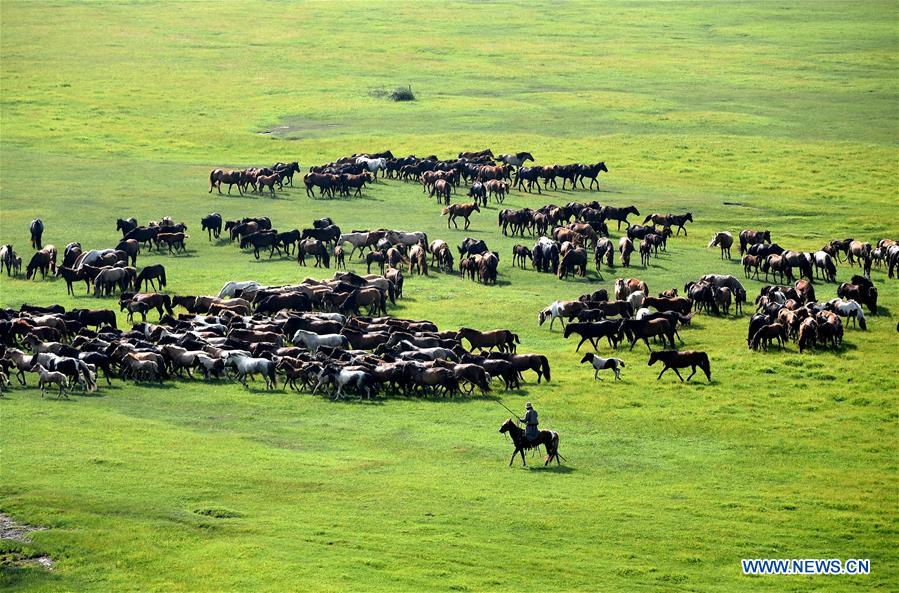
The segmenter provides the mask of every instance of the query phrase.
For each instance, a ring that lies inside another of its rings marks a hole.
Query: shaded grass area
[[[116,383],[96,397],[40,401],[35,388],[15,389],[0,405],[0,511],[49,530],[33,533],[33,548],[54,557],[54,570],[2,571],[3,584],[14,590],[541,590],[889,590],[896,581],[896,469],[895,282],[874,271],[884,308],[867,333],[849,330],[841,352],[751,353],[745,348],[746,319],[700,317],[683,334],[687,347],[710,352],[714,382],[683,385],[647,366],[645,346],[617,354],[627,362],[621,383],[597,382],[558,329],[537,328],[536,313],[551,301],[606,287],[619,275],[641,277],[654,294],[709,272],[742,273],[705,246],[713,231],[765,227],[784,246],[812,250],[833,237],[877,238],[895,234],[895,35],[892,4],[555,4],[545,7],[493,4],[382,6],[370,11],[351,5],[219,4],[214,11],[195,4],[39,4],[2,3],[0,238],[27,256],[27,222],[39,214],[46,224],[45,242],[106,248],[116,242],[115,217],[173,217],[189,224],[188,255],[142,254],[138,264],[165,263],[173,294],[215,293],[227,279],[282,283],[331,274],[286,259],[259,262],[227,241],[209,242],[199,231],[199,217],[214,210],[228,218],[266,214],[283,231],[329,215],[343,228],[391,227],[423,231],[456,245],[467,235],[484,239],[501,254],[500,287],[485,287],[442,274],[409,279],[395,315],[431,319],[442,327],[510,327],[522,337],[522,350],[546,353],[554,369],[552,382],[497,396],[514,410],[533,400],[545,425],[562,433],[563,469],[506,469],[511,446],[496,430],[509,414],[489,398],[333,403],[289,392],[178,382],[159,388]],[[206,194],[209,168],[299,159],[303,167],[364,149],[446,155],[487,146],[499,153],[530,149],[541,163],[604,159],[611,169],[599,193],[557,191],[543,197],[513,193],[506,208],[594,198],[613,205],[636,204],[642,213],[692,211],[697,222],[649,267],[566,281],[510,267],[512,240],[498,234],[495,205],[474,217],[470,231],[448,231],[438,209],[414,184],[376,183],[362,200],[307,199],[302,189],[283,191],[276,199]],[[872,576],[764,579],[739,576],[739,559],[757,557],[872,558]],[[64,282],[9,280],[0,277],[0,303],[111,307],[113,301],[65,296]],[[403,105],[371,99],[365,90],[385,80],[410,80],[421,99]],[[834,296],[835,287],[817,284],[819,301]]]

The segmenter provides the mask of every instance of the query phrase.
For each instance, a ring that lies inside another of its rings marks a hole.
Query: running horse
[[[524,452],[529,449],[536,448],[543,444],[546,447],[547,455],[544,461],[544,465],[548,465],[554,458],[559,466],[562,457],[559,453],[559,436],[557,432],[549,430],[540,430],[537,439],[533,441],[527,440],[524,435],[525,431],[514,422],[512,418],[508,418],[502,425],[499,430],[500,433],[507,433],[511,436],[515,449],[510,460],[509,466],[513,464],[516,454],[520,453],[523,465],[527,466]]]

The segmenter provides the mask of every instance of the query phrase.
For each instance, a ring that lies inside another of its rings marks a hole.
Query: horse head
[[[500,427],[499,432],[504,434],[508,432],[516,432],[517,426],[512,418],[508,418]]]

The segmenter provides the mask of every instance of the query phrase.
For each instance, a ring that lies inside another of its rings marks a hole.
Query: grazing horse
[[[692,367],[692,372],[687,379],[688,382],[695,375],[697,367],[703,370],[709,382],[711,382],[711,375],[709,359],[707,353],[700,351],[682,351],[671,350],[667,351],[657,351],[651,352],[649,357],[648,366],[653,366],[657,361],[661,361],[664,367],[657,378],[657,381],[670,367],[683,383],[684,379],[679,372],[680,368]]]
[[[525,451],[534,448],[544,445],[547,452],[544,465],[548,465],[554,458],[559,466],[560,465],[559,442],[559,435],[555,431],[547,430],[540,430],[536,439],[533,442],[525,438],[525,430],[516,425],[511,417],[500,426],[499,432],[504,434],[508,433],[511,437],[515,447],[509,465],[510,467],[515,460],[516,455],[520,453],[523,465],[526,466]]]
[[[826,308],[851,321],[857,324],[860,329],[867,330],[867,324],[860,304],[852,299],[844,300],[841,298],[835,298],[830,300],[826,304]]]
[[[731,254],[730,250],[734,242],[733,235],[729,232],[723,231],[725,232],[717,232],[708,245],[708,248],[719,246],[721,253],[721,259],[731,259]]]
[[[634,250],[634,246],[632,240],[627,237],[621,237],[619,240],[619,250],[621,258],[622,267],[630,267],[630,257]]]
[[[599,375],[599,370],[611,369],[615,376],[615,381],[620,380],[620,372],[619,367],[624,368],[625,364],[623,360],[615,358],[602,358],[592,353],[588,353],[580,360],[581,364],[590,362],[595,370],[594,376],[594,380],[603,380]]]
[[[668,214],[662,214],[654,213],[649,215],[644,219],[643,224],[645,224],[651,220],[655,224],[665,227],[677,227],[677,231],[676,235],[679,235],[682,229],[687,237],[687,231],[684,225],[688,222],[693,222],[692,213],[688,212],[682,215]]]
[[[243,172],[239,170],[231,170],[215,169],[211,171],[209,178],[210,184],[210,188],[208,193],[212,193],[213,189],[217,188],[219,194],[221,194],[221,184],[225,182],[228,186],[228,194],[230,195],[232,186],[237,184],[239,193],[242,196],[241,184]]]
[[[155,290],[160,290],[166,287],[167,282],[166,277],[166,271],[164,265],[160,264],[153,264],[142,268],[135,278],[134,283],[134,289],[139,291],[143,283],[146,290],[150,285]],[[158,289],[153,280],[158,280]]]
[[[52,270],[55,274],[56,250],[52,245],[48,245],[33,255],[26,268],[26,279],[31,279],[36,277],[36,272],[40,270],[42,278],[45,278],[48,270]]]

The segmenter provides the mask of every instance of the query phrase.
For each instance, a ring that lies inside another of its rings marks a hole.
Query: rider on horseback
[[[535,441],[538,437],[539,432],[538,429],[538,414],[529,401],[525,403],[526,413],[524,419],[518,418],[519,421],[526,424],[525,431],[525,438],[531,442]]]

